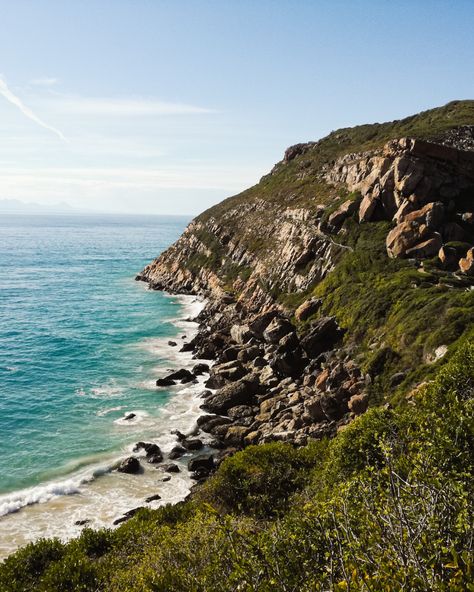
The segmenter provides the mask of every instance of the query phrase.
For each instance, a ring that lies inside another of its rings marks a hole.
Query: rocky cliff
[[[234,446],[280,439],[302,444],[309,438],[332,433],[372,405],[406,396],[465,337],[472,320],[472,279],[474,267],[474,101],[462,101],[396,122],[340,130],[319,141],[296,145],[287,150],[282,161],[255,186],[201,214],[188,227],[180,239],[137,276],[155,289],[204,295],[209,301],[200,318],[203,329],[191,345],[197,356],[216,360],[207,385],[218,392],[204,393],[204,408],[214,415],[204,417],[200,428],[213,434],[215,447]]]

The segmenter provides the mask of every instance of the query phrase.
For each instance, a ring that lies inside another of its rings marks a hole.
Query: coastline
[[[0,542],[0,558],[6,557],[18,547],[43,537],[58,537],[64,541],[78,536],[85,525],[92,528],[115,527],[112,523],[137,506],[156,508],[162,505],[182,501],[189,493],[193,483],[186,464],[196,453],[189,453],[174,461],[180,469],[180,473],[166,473],[158,466],[146,463],[144,451],[133,452],[134,445],[129,445],[116,452],[101,455],[97,458],[79,459],[76,464],[82,467],[63,477],[51,480],[32,487],[0,495],[0,521],[2,529],[2,538]],[[154,433],[154,438],[147,438],[159,445],[165,457],[177,442],[176,436],[170,433],[175,430],[190,434],[195,428],[197,419],[202,413],[200,406],[202,402],[201,395],[206,375],[201,375],[195,384],[178,385],[167,389],[170,394],[168,401],[160,407],[157,417],[150,417],[137,411],[134,418],[126,423],[123,418],[113,421],[118,426],[125,425],[136,432],[136,441],[142,440],[141,432]],[[179,352],[177,347],[168,346],[168,338],[155,338],[138,345],[153,351],[163,367],[160,371],[183,368],[189,369],[199,362],[191,352]],[[186,337],[185,344],[193,339],[199,330],[199,325],[193,320],[205,306],[205,302],[196,296],[182,295],[170,295],[180,306],[180,315],[171,321]],[[143,471],[138,475],[130,475],[117,472],[114,468],[130,455],[138,456]],[[145,388],[159,392],[161,388],[148,383]],[[145,498],[158,494],[161,498],[145,503]]]

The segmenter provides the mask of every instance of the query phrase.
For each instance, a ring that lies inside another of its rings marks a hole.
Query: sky
[[[458,99],[474,99],[474,2],[470,0],[299,0],[198,0],[30,0],[0,0],[0,199],[15,199],[47,205],[62,203],[81,210],[103,212],[193,215],[255,183],[281,158],[286,147],[298,142],[315,140],[340,127],[396,119]]]

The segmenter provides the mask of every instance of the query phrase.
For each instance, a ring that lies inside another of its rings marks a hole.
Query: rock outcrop
[[[474,275],[474,197],[474,125],[447,130],[430,140],[406,137],[394,139],[390,123],[385,141],[367,149],[343,151],[343,146],[355,146],[348,130],[331,133],[329,147],[323,141],[291,146],[282,160],[257,186],[208,210],[191,222],[179,240],[136,276],[154,289],[205,296],[208,304],[199,316],[200,332],[181,349],[194,352],[196,358],[214,360],[203,397],[203,408],[208,414],[198,421],[198,429],[211,435],[214,448],[234,448],[278,439],[300,444],[311,438],[332,434],[367,409],[370,402],[370,386],[373,376],[363,372],[338,318],[324,314],[321,300],[311,293],[352,250],[357,231],[377,222],[383,228],[387,258],[405,258],[416,269],[422,259],[436,259],[442,272],[465,277]],[[195,379],[199,368],[189,374],[163,376],[157,384],[163,385]],[[198,480],[211,468],[192,466]],[[172,451],[168,458],[177,458],[187,450],[184,446]]]

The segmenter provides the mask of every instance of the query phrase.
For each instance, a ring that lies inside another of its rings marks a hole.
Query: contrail
[[[49,125],[39,118],[31,109],[24,105],[22,101],[15,95],[11,91],[8,87],[5,81],[0,77],[0,94],[8,101],[15,106],[27,117],[42,127],[52,132],[58,136],[62,141],[67,141],[65,137],[62,132],[55,128]]]

